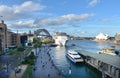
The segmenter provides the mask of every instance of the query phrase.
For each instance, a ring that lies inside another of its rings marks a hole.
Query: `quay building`
[[[4,22],[4,20],[2,20],[0,24],[0,55],[5,53],[7,48],[14,46],[19,46],[20,45],[20,41],[19,38],[20,40],[20,35],[17,33],[11,32],[8,28],[7,30],[7,26]]]
[[[120,32],[118,33],[116,33],[115,38],[115,40],[117,44],[120,44]]]
[[[99,54],[86,51],[82,50],[76,50],[83,58],[85,62],[86,63],[91,66],[102,72],[102,77],[105,78],[120,78],[120,57],[118,56],[114,56],[106,54]]]

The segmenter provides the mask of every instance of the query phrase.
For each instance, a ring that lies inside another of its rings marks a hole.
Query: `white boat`
[[[100,54],[107,54],[112,55],[116,55],[115,51],[115,47],[113,46],[109,46],[111,47],[106,47],[99,51],[97,52]]]
[[[67,51],[66,55],[71,61],[75,63],[79,62],[83,62],[83,60],[81,56],[76,52],[73,50],[68,50],[68,53]]]
[[[106,53],[102,51],[98,51],[97,53],[100,54],[107,54],[115,56],[117,54],[110,52],[112,53]]]

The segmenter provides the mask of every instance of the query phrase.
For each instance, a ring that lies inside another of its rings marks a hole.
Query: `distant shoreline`
[[[117,40],[114,39],[102,40],[95,39],[94,37],[83,37],[81,38],[77,38],[75,39],[75,38],[71,40],[88,40],[99,42],[107,42],[115,44],[118,44],[119,46],[120,42],[119,43],[115,41]]]
[[[119,44],[114,41],[116,40],[99,40],[95,39],[92,41],[101,42],[107,42],[115,44]]]

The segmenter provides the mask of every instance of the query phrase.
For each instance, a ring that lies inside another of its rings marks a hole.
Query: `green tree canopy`
[[[42,42],[44,44],[48,44],[53,42],[49,39],[43,39]]]

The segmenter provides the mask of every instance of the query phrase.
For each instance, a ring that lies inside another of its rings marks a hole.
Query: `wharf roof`
[[[105,54],[101,54],[93,53],[88,51],[82,50],[74,50],[77,52],[85,56],[89,56],[96,59],[101,61],[107,64],[111,65],[120,69],[120,57],[115,55],[116,56]]]

